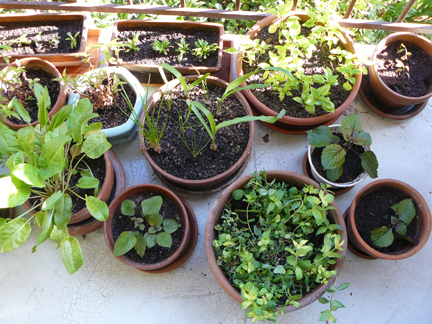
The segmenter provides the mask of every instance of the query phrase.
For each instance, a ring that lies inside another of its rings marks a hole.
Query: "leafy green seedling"
[[[10,40],[9,43],[10,45],[17,44],[18,44],[18,46],[26,45],[30,45],[31,44],[31,40],[27,38],[27,34],[22,34],[17,38],[13,40]]]
[[[390,217],[391,223],[390,227],[384,226],[375,229],[371,231],[371,238],[373,245],[377,246],[382,248],[390,246],[394,240],[394,236],[393,231],[396,231],[402,238],[406,239],[411,242],[413,241],[405,237],[407,230],[407,226],[409,225],[416,215],[415,207],[411,199],[406,199],[392,206],[392,208],[396,215]]]
[[[337,320],[332,312],[337,310],[340,308],[345,308],[345,306],[340,302],[336,300],[333,300],[334,294],[336,291],[340,291],[350,287],[350,283],[344,283],[338,286],[336,286],[337,278],[334,284],[331,288],[326,289],[326,292],[331,293],[331,297],[329,301],[326,297],[319,297],[319,302],[323,304],[329,304],[330,308],[329,310],[323,311],[321,312],[321,316],[319,317],[319,321],[328,323],[329,320],[332,320],[335,324]]]
[[[169,41],[168,40],[164,40],[161,42],[157,40],[155,40],[152,45],[153,49],[159,53],[163,53],[166,55],[169,53],[167,52],[169,47],[174,47],[172,46],[171,46]]]
[[[360,120],[357,114],[350,114],[342,120],[341,125],[338,130],[343,135],[343,142],[338,136],[334,135],[330,127],[326,126],[320,126],[313,130],[307,131],[307,136],[309,144],[317,148],[324,147],[321,157],[321,163],[327,175],[327,179],[331,181],[335,181],[343,174],[343,165],[345,161],[346,152],[356,146],[369,146],[372,142],[369,133],[363,132],[360,124]],[[362,167],[371,178],[377,178],[378,161],[374,153],[369,150],[359,155]]]
[[[79,31],[74,35],[72,35],[71,32],[68,32],[67,34],[68,38],[67,36],[66,40],[70,41],[70,48],[73,49],[77,47],[77,37],[78,37],[80,33]]]
[[[195,43],[195,48],[193,49],[193,53],[199,60],[206,59],[208,55],[209,56],[212,51],[216,51],[219,47],[216,43],[209,45],[207,41],[200,39],[198,39]]]
[[[137,46],[139,34],[138,33],[132,38],[134,39],[130,39],[128,38],[125,45],[126,49],[125,50],[125,52],[135,51],[133,52],[136,53],[141,49]]]
[[[59,36],[53,36],[51,40],[49,40],[49,44],[52,45],[56,46],[57,45],[60,43],[61,37]]]
[[[134,202],[128,199],[123,201],[121,207],[121,211],[123,215],[132,217],[130,218],[134,223],[134,227],[132,231],[123,231],[116,241],[114,247],[114,256],[119,256],[124,254],[134,248],[142,259],[147,248],[151,248],[155,245],[168,248],[172,246],[172,239],[171,234],[178,230],[179,224],[173,219],[164,219],[159,213],[163,200],[161,196],[155,196],[141,202],[141,211],[140,216],[135,216],[135,212],[136,206]]]
[[[179,53],[178,60],[179,63],[181,63],[183,59],[183,57],[189,50],[189,44],[187,44],[184,38],[181,38],[179,43],[175,43],[179,46],[178,47],[175,51],[177,52],[175,53]]]

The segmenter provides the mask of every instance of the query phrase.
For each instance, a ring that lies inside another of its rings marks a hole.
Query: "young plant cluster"
[[[341,225],[331,223],[327,217],[328,210],[335,209],[330,205],[334,198],[333,195],[309,185],[300,188],[281,182],[267,180],[265,171],[253,177],[244,188],[233,191],[232,198],[225,207],[219,222],[215,227],[217,237],[212,243],[217,259],[217,263],[225,273],[232,285],[240,290],[243,301],[242,308],[247,310],[247,317],[260,320],[274,320],[279,313],[277,307],[290,305],[301,306],[298,300],[321,284],[327,285],[331,277],[338,272],[330,267],[335,264],[344,243],[337,231],[342,229]]]
[[[149,249],[156,245],[167,248],[171,248],[172,240],[171,234],[178,230],[179,224],[173,219],[165,219],[159,214],[163,201],[160,195],[141,201],[141,211],[139,216],[136,216],[136,204],[131,200],[127,199],[122,202],[121,209],[122,214],[131,217],[130,220],[135,223],[132,231],[123,231],[116,241],[114,247],[114,256],[119,256],[124,254],[134,248],[142,259],[147,248]]]
[[[336,181],[343,173],[343,165],[345,161],[345,157],[348,150],[352,150],[358,154],[357,152],[353,150],[355,146],[369,146],[372,142],[369,134],[361,130],[360,119],[357,114],[350,114],[342,120],[341,125],[338,129],[343,139],[333,133],[330,127],[326,126],[320,126],[313,130],[307,131],[307,136],[309,144],[317,148],[324,148],[321,157],[321,162],[323,167],[326,171],[327,179],[331,181]],[[368,150],[360,154],[361,166],[372,179],[377,177],[378,162],[376,156],[372,151]]]
[[[30,39],[27,34],[23,34],[16,38],[6,41],[5,38],[0,42],[0,45],[6,45],[19,47],[26,46],[31,46],[37,48],[38,44],[42,43],[42,31],[37,34],[37,35]],[[73,49],[78,47],[78,38],[80,33],[79,31],[73,35],[69,31],[65,40],[69,42],[70,48]],[[52,46],[56,46],[61,42],[61,37],[57,35],[53,35],[51,39],[47,42]],[[13,48],[11,47],[9,50]]]
[[[395,67],[397,67],[397,69],[395,72],[400,74],[401,75],[403,80],[406,76],[409,80],[410,79],[410,75],[409,73],[410,69],[408,64],[408,60],[412,53],[407,50],[406,46],[402,43],[401,43],[397,52],[398,53],[402,53],[400,59],[396,58],[395,63],[396,61]]]
[[[202,39],[198,39],[195,43],[195,48],[192,50],[194,55],[201,61],[207,59],[211,52],[215,51],[220,47],[216,44],[210,44],[206,41]],[[163,40],[162,42],[155,40],[152,46],[154,50],[160,54],[168,55],[168,48],[173,48],[168,40]],[[179,54],[178,58],[178,62],[181,63],[185,54],[189,51],[189,43],[188,45],[183,37],[179,43],[174,43],[178,46],[174,51]]]

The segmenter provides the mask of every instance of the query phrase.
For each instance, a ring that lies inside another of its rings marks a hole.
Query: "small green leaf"
[[[75,273],[83,264],[83,256],[82,251],[80,245],[78,241],[75,237],[69,236],[62,240],[60,247],[60,252],[61,258],[69,274]]]
[[[67,227],[64,227],[60,229],[56,226],[54,225],[52,230],[51,233],[50,238],[55,244],[56,242],[56,248],[58,248],[59,247],[61,242],[67,237],[68,237],[68,232]]]
[[[296,267],[295,272],[296,278],[297,280],[301,280],[303,277],[303,273],[301,268],[300,267]]]
[[[137,241],[135,245],[135,248],[137,252],[140,256],[141,258],[144,256],[146,248],[146,242],[143,235],[139,234],[137,237]]]
[[[320,316],[319,319],[320,322],[324,322],[328,321],[331,317],[332,316],[331,311],[332,310],[325,310],[327,311],[322,311]]]
[[[96,188],[99,184],[99,180],[93,177],[81,177],[78,181],[77,187],[85,189]]]
[[[342,284],[335,288],[338,290],[343,290],[349,287],[350,287],[350,283],[345,282],[345,283]]]
[[[407,230],[406,225],[402,222],[398,222],[395,228],[395,229],[397,233],[403,236],[405,235]]]
[[[16,218],[11,220],[0,228],[0,244],[1,252],[4,253],[9,252],[17,248],[23,244],[27,239],[30,235],[31,229],[29,222],[23,218]]]
[[[133,233],[132,231],[126,231],[122,232],[118,239],[116,241],[114,247],[114,256],[116,257],[124,254],[131,250],[136,244],[137,242],[137,238]]]
[[[341,127],[346,129],[350,131],[351,134],[353,134],[357,132],[361,132],[361,128],[360,119],[358,115],[356,114],[350,114],[343,119],[341,123]]]
[[[171,234],[177,230],[179,226],[178,222],[173,219],[165,219],[163,222],[163,227],[164,231]]]
[[[362,146],[366,145],[367,146],[371,145],[372,141],[369,133],[363,132],[357,132],[354,134],[354,138],[352,139],[353,143],[357,145]]]
[[[333,300],[331,303],[331,310],[335,311],[340,308],[344,308],[345,306],[343,304],[336,300]]]
[[[58,201],[54,208],[54,214],[55,224],[58,228],[62,228],[66,226],[69,222],[71,218],[72,212],[72,201],[71,197],[67,194],[63,194]]]
[[[156,196],[142,201],[141,205],[142,209],[142,216],[151,215],[158,213],[162,205],[163,201],[162,197],[160,196]]]
[[[242,199],[244,195],[244,191],[241,189],[237,189],[232,192],[232,196],[234,200],[240,200]]]
[[[344,163],[345,159],[346,152],[340,145],[336,144],[330,144],[323,149],[321,158],[321,162],[325,170],[326,169],[332,169],[336,168],[340,166]]]
[[[135,215],[135,211],[136,205],[132,200],[126,199],[122,202],[121,206],[121,210],[123,215],[129,216],[133,216]]]
[[[335,181],[340,178],[340,177],[343,173],[343,166],[339,166],[339,167],[331,169],[327,169],[326,171],[326,175],[327,179],[334,182]]]
[[[320,297],[319,300],[320,303],[325,304],[329,303],[329,300],[324,297]]]
[[[86,194],[86,205],[91,215],[98,220],[102,222],[107,220],[109,216],[109,210],[105,202],[104,202],[93,196],[87,196]]]
[[[393,242],[394,238],[392,230],[385,226],[379,228],[377,228],[371,231],[371,239],[373,244],[378,247],[385,247],[390,246]]]
[[[285,269],[282,265],[278,265],[278,267],[277,265],[273,272],[276,274],[286,274],[286,270]]]
[[[40,245],[50,237],[53,227],[53,212],[41,211],[41,216],[40,223],[42,227],[42,232],[38,235],[37,240],[37,245]]]
[[[82,148],[82,152],[87,154],[91,159],[97,159],[110,149],[112,145],[106,140],[106,136],[105,133],[100,132],[98,133],[92,134],[86,138],[83,144]]]
[[[163,217],[161,215],[157,214],[152,214],[154,215],[151,215],[148,221],[151,226],[158,226],[162,225],[163,221]]]
[[[378,162],[375,154],[371,151],[367,151],[361,154],[360,153],[361,163],[362,167],[371,178],[376,178],[378,175],[377,171],[378,167]]]
[[[45,187],[45,183],[43,178],[41,177],[39,169],[29,164],[23,163],[21,163],[16,165],[14,169],[12,170],[11,174],[19,179],[24,182],[34,187],[41,188]]]
[[[148,248],[152,248],[156,243],[156,234],[154,234],[146,233],[144,236],[146,243],[146,244]]]
[[[316,147],[321,148],[319,147],[324,147],[330,144],[333,140],[332,136],[333,136],[332,132],[330,128],[326,126],[320,126],[312,130],[307,131],[307,135],[308,143],[313,146]]]
[[[157,244],[162,247],[167,247],[167,248],[171,247],[172,243],[172,238],[170,234],[165,232],[162,232],[157,235],[156,240]]]
[[[42,210],[46,210],[54,208],[62,196],[64,194],[60,191],[56,191],[58,192],[54,192],[50,197],[49,196],[46,200],[42,205]]]
[[[17,138],[18,144],[24,151],[29,152],[33,151],[34,147],[35,136],[34,133],[34,128],[30,126],[27,127],[21,128],[20,128],[17,133]]]
[[[412,220],[415,216],[416,214],[415,207],[412,201],[412,199],[405,199],[398,204],[398,210],[397,212],[399,216],[399,220],[403,222],[407,225],[409,225]]]

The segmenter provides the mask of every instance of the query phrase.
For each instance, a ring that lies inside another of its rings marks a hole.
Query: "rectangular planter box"
[[[173,32],[177,31],[192,35],[198,30],[203,30],[214,33],[219,36],[217,44],[219,46],[218,53],[217,64],[213,66],[186,66],[178,64],[170,64],[182,74],[197,74],[197,70],[201,75],[208,72],[212,74],[220,70],[222,59],[223,37],[223,25],[214,23],[206,23],[182,21],[166,22],[161,21],[131,20],[119,21],[114,24],[112,36],[111,40],[119,37],[119,33],[123,31],[146,30],[158,29],[163,28]],[[159,74],[158,65],[151,65],[123,62],[119,64],[131,71],[153,73]],[[192,47],[188,50],[192,51]]]
[[[40,14],[29,14],[0,15],[0,39],[2,39],[2,30],[5,23],[23,23],[28,22],[32,24],[40,22],[41,26],[46,25],[46,21],[53,22],[63,22],[69,20],[78,20],[82,21],[81,40],[78,46],[78,51],[73,53],[61,53],[39,54],[11,54],[11,61],[28,57],[37,57],[49,61],[57,67],[74,66],[78,66],[82,64],[82,57],[75,57],[81,53],[85,52],[86,45],[90,20],[87,14],[81,13],[70,14],[68,13],[51,13],[49,14],[44,13]],[[5,66],[6,64],[4,60],[0,58],[0,66]],[[66,41],[62,39],[61,41]]]

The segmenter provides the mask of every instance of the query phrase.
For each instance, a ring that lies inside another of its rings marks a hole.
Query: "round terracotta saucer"
[[[189,219],[191,226],[191,235],[187,246],[185,252],[181,255],[173,262],[167,266],[163,268],[155,270],[147,270],[149,271],[141,270],[141,271],[154,274],[165,273],[175,269],[179,267],[186,262],[193,252],[197,243],[199,233],[197,220],[195,214],[193,210],[187,202],[183,199],[179,197],[186,209]]]
[[[108,153],[113,166],[114,174],[114,181],[112,189],[111,194],[107,201],[107,206],[111,202],[114,197],[126,188],[126,179],[124,170],[120,161],[116,155],[112,150],[109,150]],[[103,223],[92,217],[77,223],[67,226],[68,228],[69,235],[73,236],[84,235],[91,233],[103,227]]]
[[[371,256],[358,249],[350,240],[348,234],[348,243],[347,245],[350,252],[359,257],[364,259],[371,260],[376,260],[377,258]],[[347,218],[350,208],[349,206],[346,211],[345,211],[343,215],[346,224],[347,221]],[[348,226],[346,226],[347,230],[348,232]]]
[[[388,107],[378,102],[373,95],[371,88],[370,80],[370,76],[363,74],[361,86],[359,92],[361,97],[364,102],[372,111],[381,116],[387,118],[397,120],[403,120],[411,118],[417,115],[425,108],[428,103],[428,100],[422,103],[416,105],[406,106],[397,109]]]
[[[157,172],[154,172],[159,179],[170,189],[174,191],[179,192],[186,194],[197,195],[207,195],[211,194],[216,193],[226,188],[238,179],[245,169],[250,159],[250,153],[245,161],[235,173],[231,177],[228,181],[216,187],[210,189],[204,190],[195,190],[187,189],[183,188],[159,175]]]
[[[305,175],[314,180],[315,180],[312,175],[312,173],[308,158],[308,153],[307,151],[304,157],[302,166],[304,175]],[[353,186],[349,187],[343,188],[330,188],[331,191],[333,191],[335,196],[338,196],[343,194],[349,191],[355,187]]]

